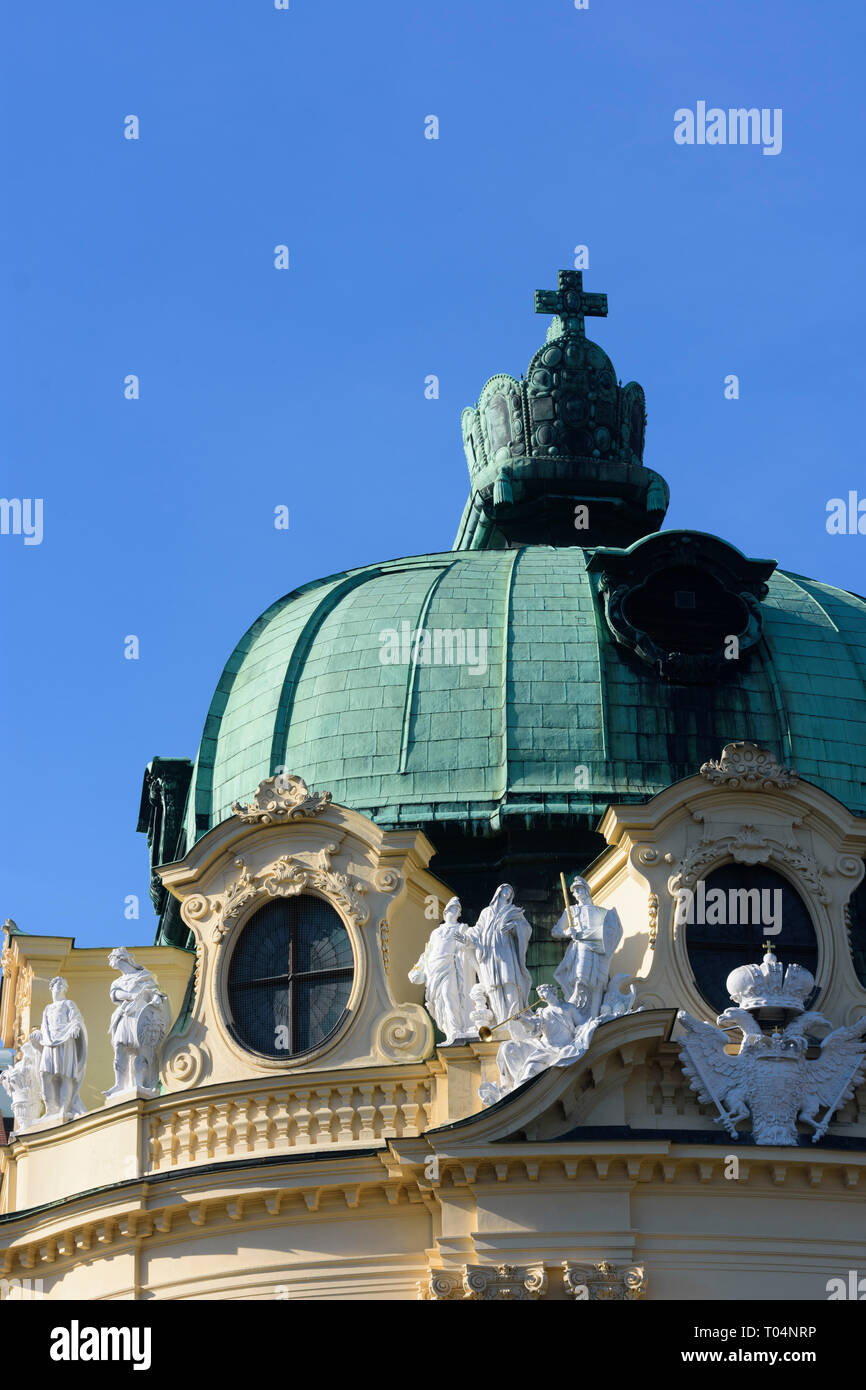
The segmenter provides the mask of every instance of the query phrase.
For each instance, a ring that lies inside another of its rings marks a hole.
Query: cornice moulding
[[[524,1193],[574,1181],[580,1187],[644,1188],[673,1185],[685,1193],[730,1192],[732,1184],[724,1175],[729,1152],[740,1157],[740,1183],[749,1183],[747,1194],[764,1202],[780,1196],[822,1188],[832,1202],[847,1197],[860,1203],[866,1170],[866,1153],[748,1146],[684,1145],[662,1140],[653,1142],[492,1145],[479,1148],[473,1157],[440,1158],[447,1174],[474,1161],[475,1171],[459,1185],[423,1185],[393,1150],[377,1155],[335,1155],[328,1161],[293,1166],[285,1175],[275,1172],[271,1183],[250,1182],[249,1170],[191,1175],[179,1172],[162,1202],[151,1180],[135,1180],[120,1191],[89,1193],[35,1215],[27,1212],[0,1225],[7,1246],[0,1255],[0,1278],[57,1264],[68,1268],[85,1254],[92,1258],[117,1247],[132,1248],[142,1240],[165,1245],[204,1228],[229,1229],[241,1218],[249,1231],[287,1222],[333,1221],[336,1213],[364,1207],[389,1210],[411,1202],[448,1201],[463,1188],[494,1186],[503,1181],[519,1182]],[[545,1243],[574,1244],[574,1231],[567,1226],[544,1232]],[[507,1170],[503,1176],[495,1172],[496,1165]]]
[[[314,818],[276,821],[270,824],[246,823],[233,816],[214,827],[193,845],[183,860],[158,866],[156,871],[165,887],[182,900],[184,887],[206,877],[223,857],[249,857],[261,846],[269,845],[290,827],[303,836],[311,852],[319,852],[336,841],[335,854],[341,851],[343,839],[348,836],[365,845],[369,854],[378,861],[405,858],[425,871],[435,848],[421,830],[384,830],[361,814],[330,801]]]

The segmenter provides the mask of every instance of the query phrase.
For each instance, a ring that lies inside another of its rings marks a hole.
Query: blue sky
[[[748,552],[845,588],[863,591],[866,537],[827,535],[826,500],[866,486],[856,409],[864,391],[862,59],[866,13],[852,4],[597,0],[577,12],[572,0],[294,1],[282,12],[269,0],[149,0],[148,5],[45,0],[6,11],[2,49],[4,215],[0,229],[4,323],[0,494],[45,500],[42,544],[0,535],[3,762],[0,909],[27,931],[74,935],[80,945],[148,942],[153,936],[144,838],[134,833],[143,768],[153,755],[194,757],[211,693],[235,642],[272,600],[311,578],[391,556],[450,548],[468,487],[458,417],[494,372],[523,372],[548,322],[533,316],[533,290],[552,287],[579,243],[590,247],[585,288],[609,294],[609,319],[589,325],[623,379],[642,382],[648,399],[647,463],[667,476],[673,497],[666,524],[715,531]],[[697,105],[783,109],[783,150],[676,145],[673,112]],[[141,896],[140,921],[123,919],[126,895]],[[274,270],[274,245],[290,246],[290,270]],[[140,400],[124,400],[124,377],[140,376]],[[125,635],[139,636],[140,660],[124,660]],[[740,400],[724,400],[727,374],[740,376]],[[140,140],[122,138],[127,115],[140,117]],[[439,375],[440,399],[424,399],[424,378]],[[290,508],[290,530],[273,529],[278,504]],[[424,139],[424,119],[438,116],[440,139]]]

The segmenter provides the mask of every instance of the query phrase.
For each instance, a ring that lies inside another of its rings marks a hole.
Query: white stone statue
[[[523,912],[514,902],[514,889],[506,884],[498,887],[489,906],[482,910],[475,927],[461,927],[461,938],[475,948],[478,977],[497,1024],[527,1008],[532,981],[526,965],[526,953],[532,929]]]
[[[546,1005],[541,1013],[526,1012],[510,1024],[510,1038],[501,1045],[497,1058],[503,1092],[513,1089],[532,1076],[545,1069],[565,1050],[573,1049],[578,1031],[583,1021],[581,1010],[573,1004],[560,998],[558,989],[554,986],[541,984],[537,989],[538,996]]]
[[[138,965],[124,946],[111,951],[108,965],[122,973],[109,986],[110,999],[117,1006],[110,1020],[109,1033],[114,1051],[115,1085],[103,1094],[108,1098],[130,1093],[150,1097],[157,1096],[157,1056],[160,1045],[167,1034],[171,1023],[171,1010],[167,995],[160,991],[155,976],[145,967]]]
[[[19,1060],[0,1074],[0,1083],[10,1096],[14,1120],[14,1132],[18,1134],[29,1128],[39,1118],[42,1108],[42,1097],[39,1070],[39,1053],[34,1043],[28,1040],[21,1047]]]
[[[477,1027],[472,1024],[473,988],[478,982],[474,953],[461,934],[467,928],[460,922],[461,904],[456,896],[445,905],[443,922],[433,930],[423,953],[407,976],[414,983],[423,983],[426,987],[425,1006],[444,1035],[444,1045],[450,1045],[460,1038],[478,1037]]]
[[[622,940],[623,929],[616,909],[608,909],[594,905],[587,882],[577,875],[570,886],[575,902],[561,916],[551,933],[554,938],[564,938],[569,942],[562,960],[554,975],[565,999],[581,1009],[583,1021],[600,1016],[608,983],[611,958]]]
[[[65,979],[57,975],[49,983],[52,1001],[44,1010],[40,1029],[32,1031],[31,1039],[41,1050],[39,1065],[40,1081],[45,1108],[44,1120],[69,1121],[87,1112],[80,1095],[86,1066],[87,1050],[87,1034],[83,1018],[76,1004],[66,997],[68,987]]]
[[[483,1083],[479,1091],[483,1104],[488,1105],[501,1099],[517,1087],[548,1068],[565,1066],[581,1057],[588,1049],[599,1024],[632,1011],[636,996],[634,984],[623,992],[623,984],[632,978],[623,972],[610,981],[596,1016],[586,1019],[584,1007],[561,999],[555,985],[539,985],[536,992],[546,1007],[537,1014],[528,1010],[509,1023],[510,1038],[502,1043],[497,1054],[500,1083]]]
[[[808,1035],[833,1028],[818,1012],[804,1011],[805,1000],[814,988],[814,978],[805,968],[793,963],[784,972],[769,944],[762,964],[740,966],[727,977],[727,990],[737,1005],[718,1016],[716,1027],[681,1010],[677,1015],[686,1035],[680,1045],[682,1068],[700,1102],[716,1106],[718,1118],[733,1140],[738,1137],[737,1125],[751,1118],[753,1141],[758,1145],[797,1146],[797,1122],[812,1128],[813,1143],[822,1138],[838,1109],[852,1096],[866,1074],[866,1016],[847,1027],[837,1028],[824,1038],[818,1057],[807,1059]],[[731,1056],[726,1049],[732,1027],[744,1034],[738,1053]],[[780,1031],[777,1020],[789,1020]]]

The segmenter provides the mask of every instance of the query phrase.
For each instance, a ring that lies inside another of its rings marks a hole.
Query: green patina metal
[[[576,868],[592,856],[594,827],[609,802],[644,800],[696,770],[731,740],[753,739],[859,814],[866,814],[866,600],[748,557],[705,532],[658,532],[668,502],[665,480],[643,465],[644,397],[638,384],[618,385],[608,357],[585,337],[583,315],[606,312],[606,297],[586,295],[578,272],[561,272],[557,292],[540,292],[537,308],[558,315],[525,378],[493,377],[462,421],[472,489],[453,551],[381,562],[306,584],[275,603],[252,625],[231,656],[212,700],[190,786],[180,843],[188,847],[281,766],[386,826],[422,825],[437,846],[447,841],[463,852],[471,837],[499,838],[510,847],[489,869],[493,875],[532,856]],[[742,639],[736,660],[723,656],[720,638],[731,631]],[[575,530],[575,507],[588,510],[588,526]],[[186,776],[179,763],[171,769],[177,790]],[[180,939],[176,922],[162,939]]]
[[[623,387],[605,350],[585,337],[584,315],[606,316],[607,296],[583,292],[582,271],[559,271],[558,290],[536,292],[536,312],[557,314],[548,330],[546,342],[531,359],[525,379],[500,374],[487,381],[475,406],[463,410],[461,421],[471,489],[455,543],[457,549],[496,549],[518,542],[530,543],[626,545],[661,526],[668,504],[669,490],[662,476],[642,464],[646,419],[644,391],[636,381]],[[588,510],[580,536],[575,536],[576,507]]]
[[[523,547],[519,551],[426,555],[354,571],[289,594],[241,642],[242,660],[231,659],[207,722],[217,732],[200,751],[195,773],[196,810],[208,826],[187,821],[188,842],[228,816],[233,801],[249,799],[259,782],[282,765],[388,826],[447,818],[496,826],[503,816],[598,816],[611,800],[644,799],[689,774],[733,739],[754,739],[859,813],[866,813],[866,602],[806,578],[775,571],[763,606],[763,639],[724,680],[691,686],[663,680],[616,641],[605,625],[587,564],[594,552],[573,548]],[[381,664],[383,629],[482,629],[488,632],[487,671],[467,665]],[[336,587],[344,587],[343,599],[331,602]]]

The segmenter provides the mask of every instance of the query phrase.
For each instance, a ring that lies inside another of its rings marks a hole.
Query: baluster
[[[336,1088],[340,1103],[335,1111],[339,1127],[337,1138],[337,1142],[343,1145],[352,1143],[354,1139],[353,1128],[353,1122],[355,1113],[352,1103],[352,1086]]]
[[[295,1111],[293,1117],[296,1127],[295,1145],[306,1147],[311,1144],[310,1129],[312,1115],[307,1106],[310,1096],[310,1091],[299,1091],[297,1095],[298,1107]]]
[[[317,1123],[317,1129],[315,1141],[319,1145],[325,1145],[333,1143],[333,1136],[331,1132],[331,1127],[334,1117],[333,1112],[329,1104],[330,1096],[330,1088],[325,1088],[314,1093],[319,1102],[314,1112]]]
[[[403,1082],[404,1100],[400,1107],[403,1121],[403,1134],[408,1137],[416,1136],[420,1133],[419,1126],[419,1120],[421,1108],[417,1098],[421,1087],[421,1082]]]
[[[381,1086],[383,1099],[379,1106],[379,1111],[382,1118],[382,1127],[381,1136],[384,1138],[397,1137],[396,1119],[398,1107],[394,1102],[396,1091],[396,1084],[383,1082]]]
[[[375,1114],[375,1107],[372,1103],[372,1098],[374,1087],[372,1083],[361,1083],[358,1088],[361,1096],[361,1104],[357,1107],[361,1126],[359,1136],[360,1141],[366,1143],[376,1142],[376,1135],[374,1126]]]

